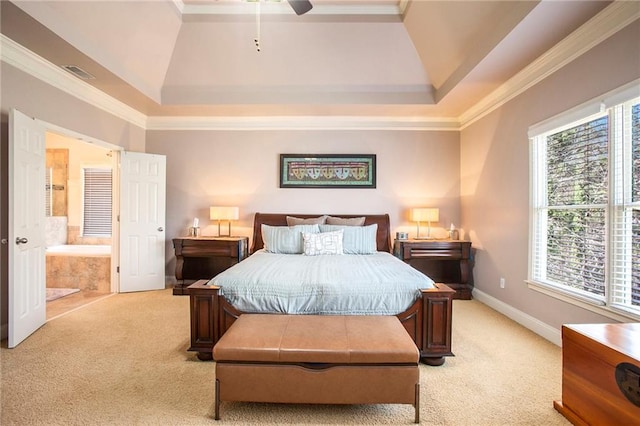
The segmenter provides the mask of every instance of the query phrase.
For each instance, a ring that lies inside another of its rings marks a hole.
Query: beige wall
[[[232,225],[233,234],[250,236],[254,214],[258,212],[321,213],[347,214],[370,213],[390,213],[392,232],[404,230],[415,234],[415,225],[408,221],[408,208],[416,206],[440,207],[440,222],[436,225],[443,236],[450,223],[459,224],[459,132],[395,131],[367,131],[311,130],[307,131],[149,131],[147,137],[147,152],[167,155],[167,239],[185,235],[195,216],[199,218],[204,235],[216,235],[217,227],[209,221],[208,208],[212,205],[232,205],[240,207],[240,220]],[[279,157],[280,153],[349,153],[377,155],[377,189],[280,189],[278,179]],[[168,276],[173,273],[173,248],[169,241],[167,246]]]
[[[640,77],[640,22],[636,22],[508,103],[462,131],[461,136],[461,209],[464,228],[468,231],[477,250],[476,263],[474,274],[476,288],[525,313],[557,329],[564,323],[593,322],[612,322],[608,319],[528,289],[526,283],[528,263],[529,169],[529,146],[527,131],[529,126],[564,111]],[[506,289],[499,289],[499,277],[506,278]]]

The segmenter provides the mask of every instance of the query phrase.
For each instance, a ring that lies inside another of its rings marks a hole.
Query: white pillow
[[[303,233],[304,255],[310,256],[323,255],[338,255],[343,254],[343,230],[338,231],[322,233],[311,233],[305,232]]]
[[[272,226],[261,224],[261,232],[265,250],[272,253],[289,254],[299,254],[303,253],[302,232],[313,233],[319,233],[319,226],[316,224],[311,225],[281,226]]]
[[[373,224],[366,226],[353,226],[331,225],[319,225],[320,231],[322,233],[330,232],[339,230],[343,230],[343,250],[345,254],[373,254],[377,252],[377,243],[376,239],[377,231],[377,224]]]

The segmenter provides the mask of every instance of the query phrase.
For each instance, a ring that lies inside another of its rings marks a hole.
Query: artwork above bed
[[[280,188],[376,188],[376,154],[280,154]]]

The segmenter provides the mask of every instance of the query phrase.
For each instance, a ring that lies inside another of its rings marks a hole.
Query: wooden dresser
[[[620,324],[593,324],[563,325],[562,330],[562,358],[563,362],[562,377],[562,401],[554,401],[554,408],[575,425],[625,425],[640,424],[640,323],[622,323]]]
[[[456,240],[435,240],[412,239],[408,240],[394,240],[394,255],[426,275],[437,283],[443,283],[456,291],[453,299],[470,299],[473,288],[471,242]]]
[[[173,291],[173,295],[187,295],[187,286],[200,279],[210,279],[214,276],[246,258],[248,254],[248,237],[185,237],[173,239],[176,261],[175,275],[177,282]]]

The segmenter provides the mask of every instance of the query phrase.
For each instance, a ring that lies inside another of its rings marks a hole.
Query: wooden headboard
[[[273,226],[287,226],[286,216],[291,216],[301,218],[310,218],[322,216],[322,214],[284,214],[262,213],[255,213],[253,232],[253,241],[251,249],[251,253],[263,248],[264,244],[262,239],[261,228],[262,224]],[[388,214],[372,215],[353,215],[331,214],[331,216],[346,218],[365,217],[365,226],[374,224],[378,224],[376,238],[378,251],[392,252],[390,232],[390,220]]]

